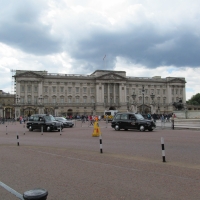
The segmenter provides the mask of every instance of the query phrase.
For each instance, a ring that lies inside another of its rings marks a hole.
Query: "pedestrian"
[[[93,119],[92,115],[89,116],[90,124],[91,125],[93,125]]]
[[[163,113],[161,117],[161,122],[164,122],[164,118],[165,120]]]
[[[20,123],[21,125],[22,123],[22,117],[21,115],[19,119]]]

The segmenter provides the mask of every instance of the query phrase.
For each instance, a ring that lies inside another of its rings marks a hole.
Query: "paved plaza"
[[[162,199],[171,200],[195,200],[200,199],[200,130],[171,130],[170,123],[163,126],[158,125],[161,122],[157,122],[158,127],[153,132],[127,131],[116,131],[103,121],[98,122],[102,133],[102,141],[103,153],[100,153],[100,146],[99,137],[92,137],[93,127],[86,122],[76,121],[74,128],[66,128],[61,132],[45,132],[42,134],[39,130],[31,132],[23,124],[13,123],[0,124],[0,182],[6,185],[21,194],[28,190],[36,188],[44,188],[49,192],[47,200],[120,200],[124,199],[129,200],[158,200]],[[0,186],[0,199],[5,200],[15,200],[19,199],[4,188]],[[165,148],[166,162],[162,162],[161,136],[164,138]]]

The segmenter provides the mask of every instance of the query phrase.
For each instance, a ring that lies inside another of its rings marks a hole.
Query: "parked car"
[[[72,128],[74,125],[73,121],[67,119],[63,117],[55,117],[55,120],[63,123],[63,126],[64,128],[68,127]]]
[[[26,125],[29,130],[29,131],[33,131],[35,129],[39,129],[41,130],[43,126],[43,131],[59,131],[63,129],[63,124],[60,122],[56,121],[54,117],[52,115],[46,114],[33,114],[35,115],[31,115],[28,122],[27,121],[27,125]]]
[[[131,113],[131,112],[129,113],[117,113],[114,118],[112,122],[111,123],[111,127],[118,131],[121,129],[127,130],[130,129],[136,129],[142,131],[148,130],[151,131],[156,128],[156,127],[155,123],[151,120],[148,120],[144,118],[141,114],[135,113]]]

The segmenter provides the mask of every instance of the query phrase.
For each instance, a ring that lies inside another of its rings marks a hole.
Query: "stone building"
[[[14,105],[13,107],[14,101],[14,94],[7,93],[2,90],[0,90],[0,118],[13,118],[14,116]]]
[[[20,115],[27,116],[36,113],[49,113],[57,116],[60,115],[64,116],[69,115],[84,114],[88,115],[93,114],[102,116],[105,110],[117,110],[123,112],[130,111],[144,113],[171,113],[173,109],[172,103],[181,99],[184,104],[186,100],[185,86],[186,82],[184,77],[171,77],[161,78],[159,75],[151,78],[143,77],[134,77],[126,76],[126,71],[97,70],[90,75],[78,74],[67,74],[49,73],[46,71],[38,71],[16,70],[16,72],[13,76],[16,85],[15,108],[15,118],[19,117]]]

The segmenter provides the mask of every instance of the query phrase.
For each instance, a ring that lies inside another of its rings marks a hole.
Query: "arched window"
[[[48,103],[48,96],[45,96],[44,99],[44,103]]]
[[[61,96],[60,99],[60,103],[64,103],[64,96]]]
[[[52,99],[52,103],[56,103],[56,96],[53,96]]]
[[[76,96],[76,103],[79,103],[79,96]]]
[[[68,96],[68,103],[72,103],[72,96]]]
[[[91,97],[91,103],[95,103],[95,101],[94,97]]]

